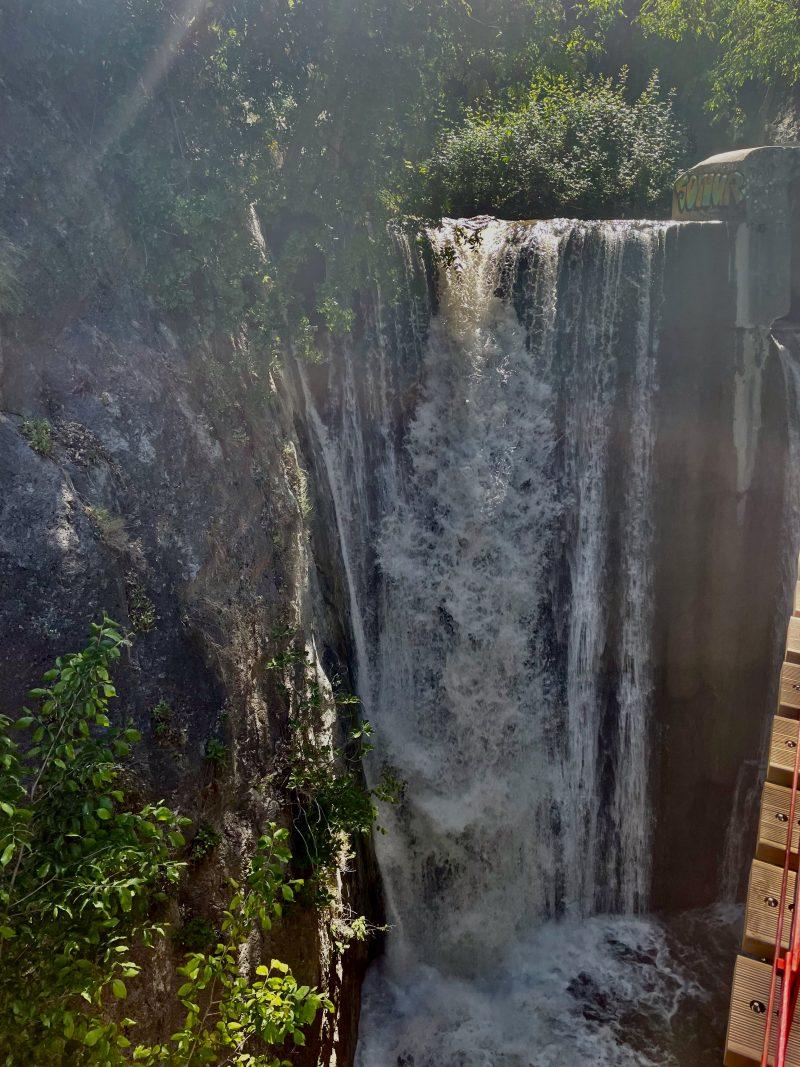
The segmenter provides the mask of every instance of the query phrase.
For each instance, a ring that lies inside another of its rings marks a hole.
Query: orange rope
[[[792,844],[795,826],[795,816],[798,785],[800,778],[800,719],[798,719],[798,733],[795,745],[795,757],[785,853],[777,920],[777,930],[761,1062],[761,1067],[768,1067],[769,1052],[774,1006],[777,987],[777,974],[779,969],[783,969],[783,977],[781,1003],[779,1018],[779,1037],[775,1067],[784,1067],[785,1052],[794,1011],[794,1003],[790,1003],[790,998],[796,1000],[794,976],[790,973],[797,959],[796,951],[800,946],[800,926],[797,922],[798,900],[798,888],[800,884],[800,871],[795,881],[794,903],[790,930],[789,951],[785,961],[781,961],[784,918]]]

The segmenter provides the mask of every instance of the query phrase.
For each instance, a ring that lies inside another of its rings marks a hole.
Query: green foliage
[[[509,218],[542,217],[564,214],[585,217],[630,215],[665,210],[683,145],[669,95],[663,98],[655,75],[635,102],[627,100],[627,79],[624,71],[617,81],[605,78],[577,80],[564,77],[541,76],[523,103],[482,113],[472,111],[465,121],[442,139],[434,156],[423,170],[431,193],[431,212],[457,216],[489,213]]]
[[[751,114],[789,100],[793,89],[800,83],[800,20],[795,0],[710,0],[702,5],[685,0],[645,0],[639,16],[639,23],[646,32],[689,47],[701,44],[709,108],[719,118],[729,121],[735,129],[742,130],[751,111],[750,118],[766,116]]]
[[[111,548],[118,552],[124,552],[128,546],[128,540],[125,530],[124,520],[121,516],[113,515],[102,505],[86,506],[86,513],[97,528],[103,541]]]
[[[92,625],[90,642],[82,652],[61,657],[30,696],[35,703],[16,720],[0,717],[0,925],[0,1048],[14,1050],[14,1063],[106,1062],[129,1046],[123,1029],[107,1019],[109,1004],[126,996],[126,983],[140,971],[132,952],[134,944],[150,945],[163,931],[152,911],[176,885],[183,865],[173,855],[183,844],[181,829],[185,822],[161,804],[148,804],[135,811],[126,803],[118,764],[138,738],[136,731],[111,727],[107,706],[116,693],[108,671],[128,643],[115,623],[105,617],[101,625]]]
[[[172,939],[175,945],[181,949],[192,952],[201,952],[214,946],[218,939],[218,932],[208,919],[198,916],[191,916],[173,932]]]
[[[305,650],[290,643],[266,663],[267,670],[275,672],[281,685],[290,693],[293,707],[290,722],[290,736],[287,748],[285,785],[291,796],[294,809],[293,830],[304,846],[301,858],[312,870],[319,903],[329,903],[332,879],[342,859],[350,853],[354,837],[370,833],[378,815],[375,800],[393,802],[400,798],[401,782],[384,772],[376,789],[369,789],[364,782],[362,761],[372,747],[369,741],[372,731],[371,723],[348,714],[347,741],[342,747],[332,746],[320,740],[324,719],[331,702],[324,694],[309,655]],[[332,699],[335,708],[357,707],[361,702],[354,695],[336,691]]]
[[[352,308],[342,306],[334,296],[327,296],[317,304],[317,310],[321,317],[327,330],[334,336],[342,336],[351,331],[354,323],[355,316]]]
[[[326,334],[341,335],[352,329],[359,285],[372,276],[391,299],[392,268],[385,256],[385,224],[398,216],[495,209],[504,214],[624,214],[659,211],[682,148],[669,100],[646,83],[655,66],[678,91],[677,107],[696,143],[706,132],[703,104],[741,124],[747,110],[763,119],[789,97],[800,78],[800,32],[794,0],[645,0],[581,0],[414,0],[300,0],[263,6],[263,0],[181,7],[167,0],[93,0],[67,8],[56,0],[7,0],[3,14],[15,31],[0,35],[3,137],[0,157],[0,315],[43,317],[45,307],[56,324],[102,297],[104,307],[129,301],[193,340],[235,337],[234,350],[262,384],[277,354],[291,349],[299,358],[320,359]],[[628,83],[607,81],[626,63],[632,72]],[[763,135],[763,123],[752,122],[750,136]]]
[[[126,801],[120,764],[138,738],[137,731],[112,727],[107,704],[116,694],[109,671],[129,642],[108,617],[94,627],[83,652],[61,657],[30,696],[36,703],[15,721],[0,716],[0,1024],[0,1046],[5,1064],[118,1066],[133,1062],[153,1067],[207,1064],[277,1067],[285,1062],[276,1053],[287,1040],[304,1044],[303,1028],[332,1003],[316,990],[299,984],[280,960],[256,967],[252,978],[239,968],[243,950],[258,932],[268,932],[303,885],[286,874],[291,860],[287,831],[270,824],[258,844],[243,884],[231,881],[231,897],[217,931],[210,921],[195,915],[172,935],[175,944],[188,950],[177,995],[185,1013],[179,1029],[162,1045],[133,1045],[130,1034],[137,1023],[118,1010],[139,974],[141,956],[167,934],[157,912],[176,891],[184,865],[175,856],[185,845],[182,829],[189,823],[160,803],[134,809]],[[201,825],[196,836],[207,850],[220,836]]]
[[[204,756],[207,762],[216,768],[221,768],[226,764],[228,757],[228,749],[224,742],[214,737],[207,739],[205,747]]]
[[[134,632],[142,634],[151,631],[158,621],[155,606],[142,587],[137,575],[132,570],[126,574],[125,585],[129,619]]]
[[[42,456],[47,457],[51,456],[53,452],[53,437],[51,424],[46,419],[26,418],[21,422],[20,432],[31,448]]]
[[[150,716],[153,733],[155,737],[162,740],[169,736],[171,730],[172,716],[172,710],[170,706],[166,701],[162,699],[155,705],[151,711]]]
[[[190,952],[180,972],[185,979],[177,994],[186,1013],[182,1024],[166,1044],[135,1049],[134,1061],[154,1067],[165,1062],[172,1065],[207,1064],[239,1064],[248,1067],[278,1067],[286,1061],[262,1048],[280,1048],[289,1039],[297,1046],[305,1043],[304,1027],[312,1023],[320,1010],[333,1011],[332,1003],[315,989],[298,984],[287,965],[274,958],[269,965],[257,965],[253,980],[242,975],[238,958],[242,949],[258,931],[269,931],[274,920],[282,918],[284,906],[292,902],[302,882],[285,877],[290,858],[287,831],[271,824],[260,840],[244,885],[231,881],[232,897],[222,919],[220,941],[211,949]]]
[[[190,859],[194,862],[199,862],[204,859],[216,849],[221,840],[221,835],[211,827],[208,823],[202,822],[198,826],[194,836],[191,841],[189,852]]]
[[[352,328],[355,291],[367,273],[386,274],[384,224],[403,210],[420,213],[432,199],[414,180],[416,163],[428,157],[442,128],[457,122],[464,110],[497,100],[544,68],[567,73],[583,72],[619,13],[615,5],[534,0],[420,0],[405,5],[394,0],[300,0],[263,6],[263,0],[181,7],[166,0],[97,0],[68,8],[54,0],[8,0],[6,14],[14,32],[0,36],[5,136],[0,151],[0,228],[15,248],[15,291],[58,313],[101,297],[147,296],[155,315],[190,336],[234,335],[264,354],[291,348],[303,358],[319,358],[321,331],[341,334]]]

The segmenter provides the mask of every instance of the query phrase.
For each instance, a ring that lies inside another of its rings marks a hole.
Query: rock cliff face
[[[336,546],[313,531],[315,502],[308,500],[294,435],[292,398],[277,378],[247,369],[233,351],[189,353],[169,333],[96,316],[74,322],[55,335],[2,341],[0,365],[0,711],[13,714],[56,656],[83,643],[90,620],[103,611],[138,633],[119,675],[116,715],[130,718],[144,733],[137,770],[147,788],[222,835],[218,849],[194,866],[177,905],[177,922],[206,917],[225,897],[228,875],[239,871],[265,821],[287,819],[286,804],[272,778],[287,732],[288,698],[263,667],[275,650],[275,630],[290,628],[305,642],[320,673],[348,678],[349,638],[338,595]],[[269,947],[292,965],[299,980],[329,987],[339,1011],[313,1038],[297,1063],[351,1063],[354,1049],[360,984],[368,949],[354,944],[339,963],[318,911],[297,907]],[[166,949],[132,1007],[153,1033],[169,1032],[163,990],[173,981],[176,952]],[[380,915],[371,850],[364,846],[342,884],[341,898],[359,914]],[[53,447],[36,450],[28,440],[31,419],[47,420]],[[205,757],[209,740],[225,746],[222,766]],[[322,737],[337,730],[336,722],[319,723]],[[153,718],[153,709],[163,700],[168,710]],[[325,575],[323,597],[315,560]]]

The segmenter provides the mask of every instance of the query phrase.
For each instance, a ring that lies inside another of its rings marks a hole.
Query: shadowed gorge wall
[[[228,876],[240,876],[267,821],[291,823],[292,807],[279,779],[293,711],[290,696],[264,664],[277,650],[275,631],[287,629],[307,645],[320,681],[337,676],[347,685],[349,653],[345,611],[339,602],[325,603],[317,581],[292,424],[292,399],[277,381],[249,374],[229,348],[187,352],[168,333],[110,316],[75,322],[56,336],[1,341],[0,359],[0,712],[14,715],[56,656],[83,646],[90,621],[104,610],[134,632],[133,647],[118,671],[114,719],[132,719],[145,739],[134,766],[135,790],[163,798],[220,836],[210,855],[192,864],[167,918],[179,930],[191,920],[215,924],[230,895]],[[326,986],[338,1006],[336,1014],[318,1022],[294,1063],[350,1062],[356,1043],[360,982],[370,947],[355,943],[343,964],[333,945],[328,924],[314,905],[297,905],[261,951],[289,962],[301,982]],[[130,982],[129,1013],[141,1021],[138,1039],[161,1038],[176,1028],[179,945],[165,941],[140,982]],[[342,906],[380,922],[380,892],[370,846],[363,842],[339,891]],[[50,453],[42,456],[25,439],[26,419],[47,420],[53,440]],[[157,732],[152,710],[163,700],[169,709],[165,731]],[[211,739],[224,746],[221,767],[204,758]],[[334,544],[320,568],[332,574],[340,567]],[[318,725],[321,744],[339,728],[322,716]]]

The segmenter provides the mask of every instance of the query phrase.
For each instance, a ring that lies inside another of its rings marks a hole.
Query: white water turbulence
[[[538,1067],[570,1061],[611,1065],[680,1063],[662,1042],[654,1060],[626,1040],[620,1004],[638,1004],[641,1032],[669,1030],[684,1000],[705,996],[685,973],[665,926],[637,916],[648,907],[651,851],[647,770],[650,734],[653,551],[650,506],[653,471],[655,373],[666,237],[671,223],[554,221],[526,224],[473,220],[447,223],[431,235],[439,280],[426,331],[415,326],[404,346],[379,325],[357,389],[352,354],[346,354],[339,424],[330,431],[313,412],[346,560],[367,560],[358,573],[348,564],[360,693],[378,738],[371,775],[385,763],[406,783],[402,802],[381,817],[388,832],[376,840],[390,927],[384,956],[366,977],[358,1067]],[[406,265],[414,266],[412,245],[403,243]]]

